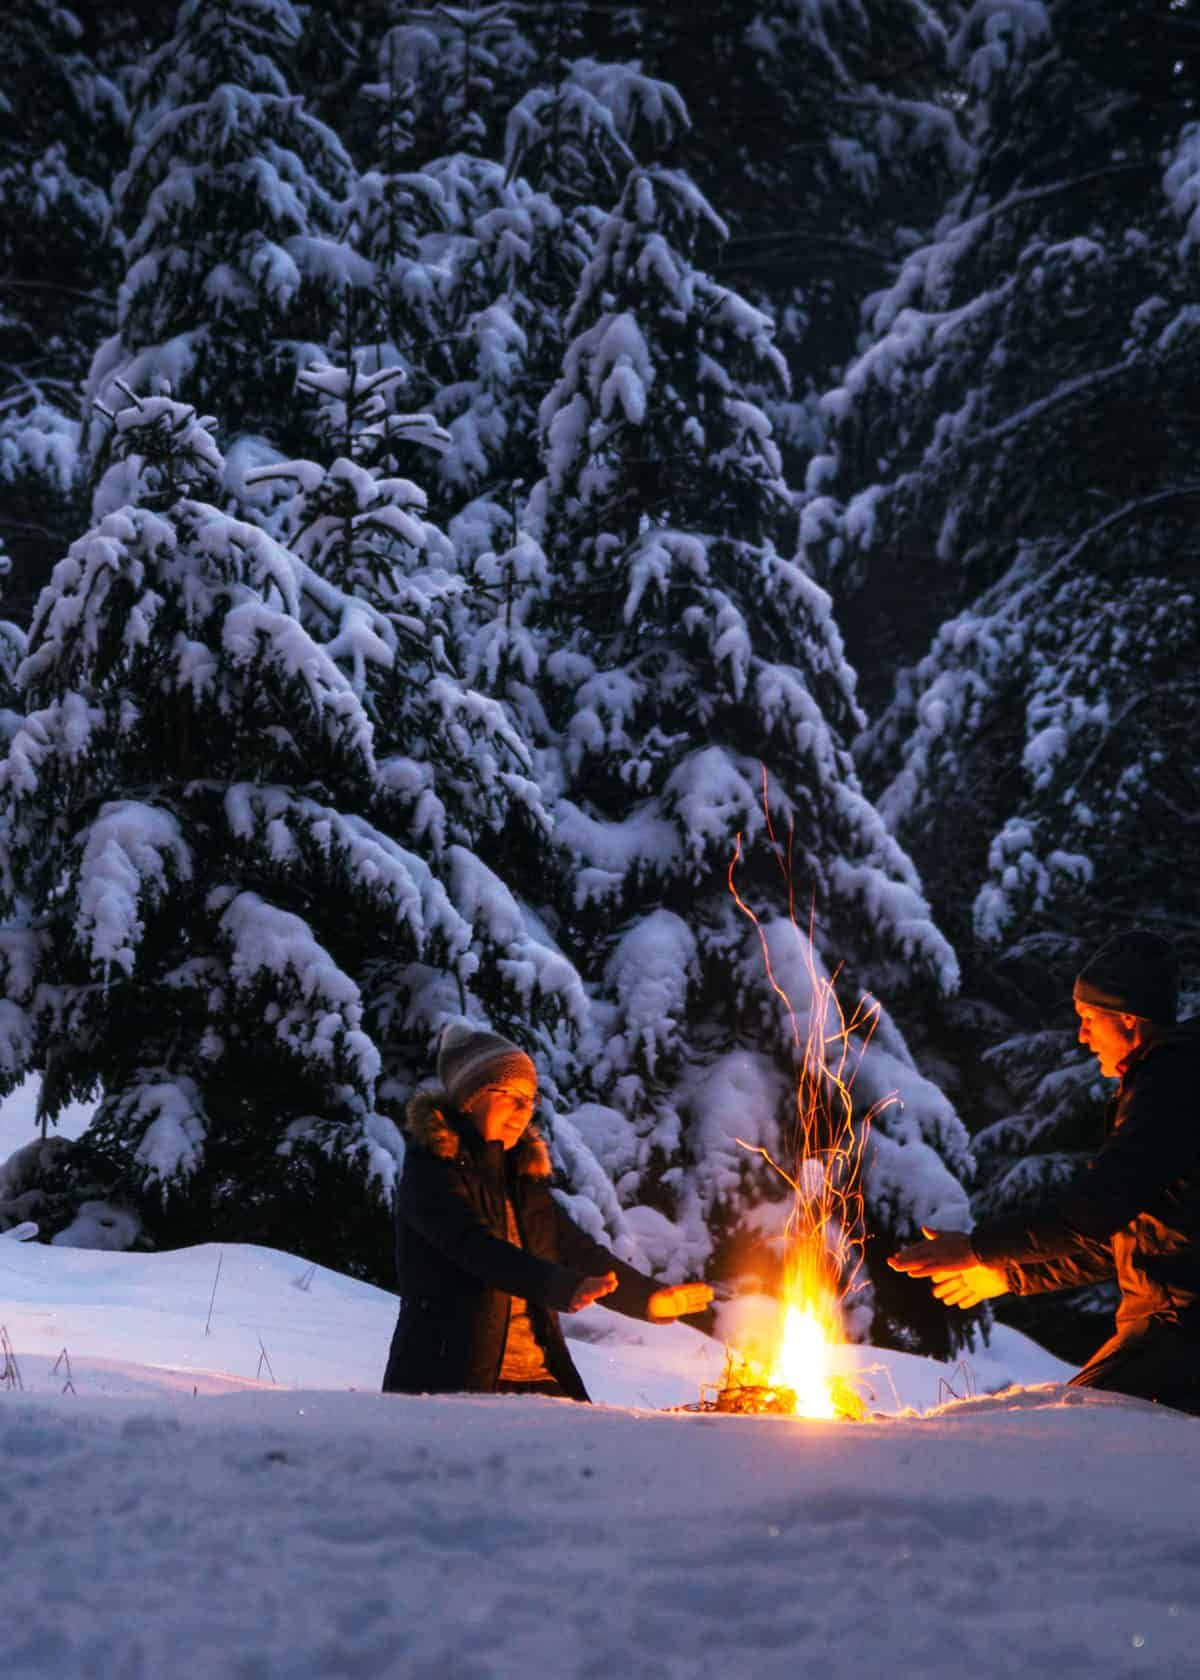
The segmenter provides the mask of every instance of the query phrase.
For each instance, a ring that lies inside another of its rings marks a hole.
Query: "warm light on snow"
[[[178,1676],[207,1680],[254,1674],[325,1680],[332,1674],[618,1677],[791,1680],[817,1663],[825,1680],[883,1676],[929,1680],[1011,1680],[1018,1675],[1140,1673],[1170,1680],[1192,1673],[1200,1628],[1195,1596],[1195,1487],[1200,1468],[1197,1421],[1139,1402],[1060,1386],[1071,1371],[1001,1324],[965,1370],[894,1350],[853,1349],[872,1371],[872,1423],[849,1434],[796,1420],[656,1413],[689,1400],[722,1368],[721,1344],[684,1324],[647,1326],[595,1305],[566,1322],[594,1407],[544,1397],[384,1396],[377,1391],[397,1306],[390,1293],[279,1251],[227,1243],[160,1253],[106,1253],[0,1238],[0,1308],[22,1384],[0,1385],[0,1483],[6,1527],[4,1680],[65,1680],[79,1674]],[[1154,1567],[1134,1571],[1112,1534],[1132,1534]],[[926,1414],[955,1387],[982,1397]],[[528,1581],[554,1583],[558,1596],[528,1590]],[[1051,1385],[989,1393],[1010,1381]],[[445,1584],[470,1579],[466,1601]]]

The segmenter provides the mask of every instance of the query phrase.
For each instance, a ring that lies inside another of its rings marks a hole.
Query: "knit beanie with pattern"
[[[536,1068],[530,1057],[516,1045],[497,1034],[457,1024],[451,1024],[444,1028],[439,1041],[437,1076],[450,1099],[460,1110],[479,1090],[511,1080],[520,1080],[537,1086]]]
[[[1165,1025],[1175,1024],[1178,1004],[1178,963],[1171,945],[1151,931],[1135,928],[1111,937],[1084,965],[1074,983],[1074,1000],[1102,1009],[1134,1015]]]

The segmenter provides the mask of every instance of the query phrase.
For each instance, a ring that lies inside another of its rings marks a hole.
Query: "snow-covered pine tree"
[[[540,404],[556,379],[567,340],[562,322],[593,251],[595,237],[637,155],[654,150],[684,130],[688,119],[674,88],[644,76],[637,66],[554,60],[546,67],[555,79],[535,85],[513,108],[507,125],[504,172],[491,180],[496,201],[477,210],[456,243],[449,342],[455,349],[458,373],[437,394],[435,409],[453,438],[442,468],[456,545],[469,575],[479,555],[495,547],[498,527],[513,530],[520,507],[540,472],[537,417]]]
[[[433,1027],[454,1012],[492,1025],[527,1046],[539,1065],[544,1124],[573,1209],[586,1225],[643,1263],[647,1256],[625,1218],[609,1174],[576,1126],[561,1114],[564,1095],[585,1081],[579,1057],[592,1049],[591,1006],[578,972],[561,950],[543,910],[546,876],[552,867],[551,817],[533,773],[529,750],[513,721],[537,710],[525,679],[538,664],[522,621],[532,578],[541,576],[541,553],[525,533],[505,561],[513,564],[474,643],[468,646],[479,688],[458,681],[446,652],[461,636],[463,623],[483,619],[479,584],[465,585],[445,537],[428,521],[424,493],[394,471],[397,457],[445,447],[449,441],[427,414],[406,414],[395,407],[405,388],[400,368],[365,372],[354,358],[345,368],[312,367],[300,379],[319,407],[314,432],[323,442],[326,461],[282,463],[251,473],[252,487],[289,479],[297,490],[278,518],[307,576],[303,609],[316,637],[343,659],[344,635],[315,580],[329,578],[392,625],[396,649],[387,675],[363,692],[374,729],[378,773],[388,800],[378,819],[388,833],[430,861],[471,930],[474,971],[468,981],[434,973],[418,977],[426,992],[419,1009],[405,992],[416,986],[413,964],[400,962],[401,985],[383,962],[365,980],[386,1072],[378,1087],[378,1105],[394,1115],[429,1068]],[[357,691],[363,691],[361,668],[349,669]]]
[[[478,977],[458,998],[458,1006],[537,1047],[540,1038],[567,1053],[585,1012],[578,976],[526,918],[505,883],[537,876],[551,823],[531,770],[529,751],[500,702],[460,682],[448,651],[452,638],[448,622],[464,588],[446,537],[428,519],[425,491],[396,471],[397,457],[441,452],[450,441],[430,416],[397,409],[405,378],[398,367],[365,373],[353,358],[344,368],[317,364],[302,372],[299,383],[318,405],[313,427],[325,460],[287,462],[250,473],[250,483],[291,482],[295,492],[281,513],[281,528],[305,572],[302,612],[310,631],[346,668],[372,723],[378,778],[387,795],[379,818],[392,836],[425,858],[445,882],[472,930]],[[406,1064],[392,1069],[391,1086],[405,1098],[425,1070],[435,1021],[402,996],[389,1012],[408,1027]],[[387,626],[386,657],[372,645]]]
[[[744,889],[763,920],[776,965],[803,1016],[812,1001],[769,828],[791,839],[792,874],[803,920],[814,900],[816,964],[827,975],[841,965],[840,989],[851,1010],[866,987],[886,1001],[955,984],[955,958],[932,922],[913,868],[860,790],[847,743],[862,721],[826,594],[776,547],[790,504],[764,414],[742,396],[747,382],[785,379],[768,319],[698,266],[725,231],[698,189],[678,173],[635,170],[600,236],[571,315],[563,374],[541,409],[546,470],[530,501],[531,524],[549,562],[523,605],[531,656],[540,658],[526,730],[541,743],[540,780],[555,793],[559,865],[543,914],[597,991],[598,1050],[573,1125],[609,1169],[645,1253],[671,1277],[708,1265],[729,1270],[784,1209],[781,1184],[737,1136],[783,1159],[795,1113],[795,1042],[767,978],[757,938],[730,895],[726,877],[739,831],[748,857]],[[950,1104],[916,1072],[895,1022],[884,1013],[855,1088],[864,1108],[896,1087],[904,1100],[879,1116],[865,1168],[870,1288],[858,1300],[853,1332],[947,1350],[960,1332],[923,1291],[898,1290],[880,1260],[922,1222],[953,1223],[966,1213],[967,1140]]]
[[[19,724],[17,679],[17,672],[27,650],[27,639],[23,628],[4,618],[0,623],[0,739],[6,744]],[[0,576],[4,573],[5,556],[0,555]]]
[[[116,461],[98,490],[97,522],[60,563],[41,600],[17,680],[23,714],[0,768],[4,917],[0,1050],[6,1082],[40,1069],[49,1108],[98,1089],[102,1098],[78,1171],[91,1196],[100,1173],[110,1200],[137,1211],[152,1241],[169,1245],[221,1236],[272,1242],[383,1282],[391,1275],[385,1195],[402,1145],[376,1094],[397,1035],[425,1053],[445,1013],[458,1012],[477,964],[472,928],[429,863],[378,824],[397,804],[375,755],[370,674],[392,675],[395,633],[389,616],[316,572],[260,529],[221,511],[222,461],[208,427],[186,405],[151,396],[115,415]],[[488,880],[464,867],[455,894],[485,896]],[[315,615],[332,631],[321,641],[304,626]]]
[[[768,5],[743,0],[706,0],[701,12],[687,0],[666,0],[651,7],[604,8],[587,19],[592,51],[602,57],[637,58],[645,72],[669,77],[685,100],[693,124],[679,161],[728,221],[731,237],[717,259],[717,276],[772,314],[792,378],[792,394],[756,393],[771,418],[791,478],[798,480],[825,431],[817,400],[855,351],[863,300],[891,280],[901,258],[929,231],[970,158],[955,115],[955,86],[946,65],[947,19],[959,8],[932,0],[773,0]]]
[[[359,0],[350,8],[340,0],[303,0],[296,8],[302,30],[290,59],[291,81],[311,113],[334,130],[356,163],[361,165],[375,150],[375,112],[372,102],[361,98],[364,85],[372,81],[378,44],[393,22],[396,8],[392,0]]]
[[[83,476],[79,464],[79,376],[103,334],[111,330],[118,252],[109,223],[108,178],[118,165],[127,113],[121,91],[84,49],[82,24],[73,12],[52,0],[14,0],[0,16],[0,527],[13,569],[5,589],[10,608],[27,623],[35,597],[84,515]]]
[[[116,379],[140,390],[166,388],[202,409],[219,408],[231,433],[253,432],[293,452],[303,441],[289,429],[297,369],[326,350],[348,288],[369,285],[370,265],[341,240],[342,208],[354,171],[335,133],[308,113],[289,87],[284,67],[300,31],[290,0],[183,0],[171,39],[149,58],[138,84],[132,154],[114,189],[116,212],[127,237],[125,277],[118,298],[118,331],[97,353],[89,379],[90,395],[113,406]]]
[[[480,157],[498,155],[504,117],[512,101],[512,88],[528,55],[515,25],[511,0],[470,0],[465,4],[438,4],[422,8],[405,8],[405,14],[383,38],[378,59],[389,75],[398,73],[413,89],[413,110],[420,165],[457,154]]]
[[[935,240],[908,259],[897,285],[874,303],[871,343],[827,402],[836,421],[833,454],[814,465],[803,521],[808,554],[835,595],[868,691],[882,702],[900,664],[908,666],[865,742],[864,770],[894,831],[916,860],[985,1014],[959,1051],[977,1119],[997,1120],[978,1139],[987,1166],[980,1208],[1023,1206],[1071,1172],[1097,1139],[1099,1093],[1091,1059],[1072,1051],[1070,978],[1089,947],[1121,924],[1148,923],[1175,940],[1188,967],[1200,956],[1194,882],[1200,869],[1192,746],[1200,714],[1197,508],[1200,504],[1194,381],[1200,347],[1194,292],[1200,237],[1200,135],[1195,96],[1199,24],[1194,7],[1145,2],[1104,9],[985,0],[970,8],[955,43],[979,162]],[[1009,1088],[988,1091],[970,1061],[986,1045]]]
[[[449,218],[441,184],[432,172],[416,167],[417,148],[414,82],[403,66],[402,31],[388,34],[381,59],[382,79],[362,83],[360,101],[372,111],[372,133],[363,168],[354,182],[347,208],[346,240],[373,264],[373,284],[358,303],[358,318],[348,336],[373,347],[378,368],[395,366],[404,369],[408,391],[421,401],[435,393],[445,360],[443,295],[449,270],[443,248]]]
[[[413,399],[427,404],[450,435],[432,497],[437,517],[450,528],[460,571],[479,592],[459,617],[458,642],[464,646],[482,622],[494,622],[498,588],[509,603],[519,579],[495,554],[508,548],[520,524],[519,511],[539,473],[537,411],[562,362],[563,317],[591,253],[595,234],[636,152],[657,147],[686,127],[686,114],[674,90],[633,67],[563,59],[563,30],[551,29],[546,49],[508,37],[514,60],[535,83],[508,114],[504,162],[459,152],[431,160],[415,174],[410,166],[422,143],[415,115],[430,98],[428,82],[440,63],[427,27],[410,22],[391,32],[379,50],[382,81],[370,91],[388,110],[380,141],[387,161],[363,174],[356,189],[353,240],[377,265],[378,364],[405,367]],[[533,18],[522,19],[523,28],[537,36]]]

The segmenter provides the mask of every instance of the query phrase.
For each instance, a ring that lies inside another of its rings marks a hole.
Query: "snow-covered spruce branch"
[[[1036,400],[1003,421],[973,436],[967,445],[972,450],[987,446],[1008,436],[1029,421],[1070,401],[1081,393],[1114,380],[1136,368],[1138,358],[1130,355],[1117,362],[1064,382],[1046,396]]]
[[[1164,687],[1155,688],[1132,696],[1106,724],[1101,731],[1099,740],[1083,765],[1072,779],[1077,785],[1084,786],[1096,763],[1113,737],[1118,734],[1125,720],[1142,706],[1151,703],[1157,707],[1169,701],[1172,696],[1180,694],[1200,694],[1200,682],[1192,681],[1171,682]],[[1191,821],[1200,821],[1194,817]]]
[[[793,247],[811,248],[817,251],[843,251],[854,256],[870,258],[882,268],[889,269],[894,261],[894,252],[861,240],[805,229],[793,231],[741,236],[731,239],[711,267],[711,272],[715,275],[769,266],[776,253],[789,251]],[[750,246],[769,247],[763,255],[741,255]]]
[[[20,279],[13,276],[0,276],[0,288],[11,290],[25,290],[39,292],[52,292],[59,295],[72,297],[99,305],[108,313],[116,317],[116,299],[105,293],[87,291],[45,278],[36,280]]]
[[[878,499],[880,503],[892,501],[903,491],[915,485],[927,471],[936,474],[961,470],[961,456],[975,454],[1019,431],[1034,419],[1039,419],[1090,390],[1109,383],[1137,369],[1138,357],[1131,355],[1118,362],[1058,385],[1053,391],[983,431],[958,439],[958,449],[942,448],[942,434],[936,431],[918,466],[902,474],[889,486],[885,487]]]
[[[1043,592],[1048,584],[1069,571],[1093,543],[1113,528],[1148,511],[1174,501],[1200,500],[1200,481],[1174,487],[1128,503],[1106,516],[1079,536],[1046,570],[1023,583],[1019,590],[1014,590],[1012,569],[987,590],[980,599],[976,611],[984,618],[994,606],[997,616],[1017,617],[1030,594]],[[1053,539],[1042,539],[1038,547],[1047,545]]]
[[[1096,181],[1128,175],[1143,175],[1156,179],[1161,167],[1157,159],[1142,162],[1114,164],[1039,186],[1020,190],[980,210],[969,213],[967,218],[955,230],[955,234],[968,239],[989,223],[1013,211],[1058,195],[1075,191]]]

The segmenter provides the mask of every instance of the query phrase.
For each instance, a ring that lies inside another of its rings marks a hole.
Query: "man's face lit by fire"
[[[511,1149],[523,1134],[529,1124],[536,1101],[536,1082],[516,1076],[508,1078],[501,1084],[486,1087],[473,1095],[463,1106],[485,1141],[500,1141],[506,1150]]]
[[[1091,1004],[1077,1000],[1075,1006],[1079,1021],[1078,1040],[1096,1055],[1102,1075],[1115,1078],[1119,1071],[1119,1065],[1140,1041],[1142,1024],[1139,1017],[1103,1009]]]

